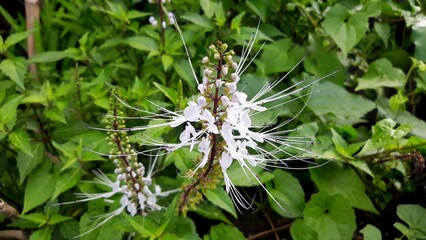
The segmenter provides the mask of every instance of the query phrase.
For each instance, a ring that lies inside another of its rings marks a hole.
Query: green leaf
[[[191,22],[195,24],[196,25],[203,27],[209,30],[214,28],[214,26],[209,18],[206,17],[198,14],[197,13],[187,12],[180,17]]]
[[[218,4],[218,3],[212,0],[200,0],[200,5],[205,14],[208,18],[212,18],[215,12],[216,8]]]
[[[30,210],[40,205],[49,199],[52,195],[54,191],[55,185],[56,180],[50,172],[51,165],[52,164],[45,160],[44,164],[35,169],[28,177],[27,184],[25,189],[24,202],[24,206],[22,212],[23,215]]]
[[[216,25],[219,27],[223,27],[225,24],[227,19],[225,13],[222,2],[219,2],[218,6],[217,6],[215,11]]]
[[[167,71],[173,63],[173,58],[170,56],[166,54],[163,54],[161,57],[162,62],[164,69],[164,71]]]
[[[235,227],[227,225],[226,225],[222,223],[218,225],[216,225],[211,227],[209,236],[211,240],[222,240],[226,239],[239,240],[244,240],[246,239],[242,233]]]
[[[377,34],[383,42],[385,44],[385,48],[389,47],[388,46],[389,39],[390,35],[390,26],[387,24],[382,23],[378,22],[375,22],[374,25],[374,29]]]
[[[8,37],[4,42],[5,48],[10,48],[8,47],[12,46],[17,43],[27,38],[33,31],[24,31],[26,32],[21,32],[13,34],[9,36]]]
[[[296,45],[289,39],[283,39],[273,43],[265,46],[261,58],[260,57],[261,62],[266,63],[265,69],[265,73],[268,74],[273,73],[284,72],[288,71],[292,68],[303,58],[304,54],[304,49]]]
[[[244,11],[240,13],[232,19],[231,24],[231,29],[240,29],[241,23],[242,20],[246,12]]]
[[[19,103],[22,98],[22,96],[17,96],[0,107],[0,140],[2,139],[12,130],[16,123],[17,117],[17,107]]]
[[[34,103],[46,105],[48,101],[46,96],[42,95],[39,95],[35,94],[26,97],[21,100],[21,104],[30,103]]]
[[[21,88],[25,90],[24,81],[25,76],[27,72],[27,62],[24,58],[20,57],[15,57],[17,58],[11,58],[3,60],[0,64],[0,70],[11,79]]]
[[[204,201],[197,205],[196,209],[193,211],[204,218],[216,220],[229,224],[232,224],[230,220],[228,220],[221,210],[215,205],[207,201]]]
[[[46,51],[48,52],[43,52],[35,54],[32,58],[29,59],[29,62],[32,63],[43,63],[56,62],[65,58],[72,58],[76,55],[71,52],[65,51]]]
[[[20,215],[20,218],[33,222],[39,224],[39,228],[40,227],[44,225],[48,222],[48,216],[43,213],[32,213],[30,214]]]
[[[367,224],[364,228],[360,230],[360,233],[362,233],[364,238],[364,240],[381,240],[382,238],[382,236],[380,230],[374,226],[370,224]]]
[[[422,26],[420,25],[422,24],[417,24],[420,26],[414,26],[412,30],[411,36],[412,42],[413,42],[415,46],[414,53],[414,57],[424,62],[426,62],[426,27]],[[425,20],[420,20],[423,21]]]
[[[204,192],[205,197],[211,202],[217,206],[218,206],[228,212],[237,219],[237,214],[234,205],[233,201],[224,189],[220,187],[219,187],[213,190],[208,190]]]
[[[17,161],[18,172],[19,170],[20,179],[19,184],[22,184],[28,175],[29,174],[41,163],[42,163],[45,149],[44,150],[44,145],[41,143],[31,143],[31,151],[33,154],[33,156],[31,156],[22,151],[21,150],[18,154]]]
[[[336,240],[347,239],[352,239],[356,227],[355,214],[353,208],[351,208],[346,199],[341,194],[332,195],[322,192],[314,194],[306,205],[303,213],[304,217],[304,222],[318,234],[318,239]]]
[[[371,201],[365,192],[365,188],[363,183],[355,171],[351,168],[339,163],[335,162],[331,162],[321,167],[309,170],[311,174],[311,178],[315,183],[321,192],[325,192],[331,195],[336,194],[340,194],[346,198],[349,202],[350,206],[375,213],[379,214],[378,213]]]
[[[33,232],[30,237],[29,240],[51,240],[52,238],[53,228],[49,226],[46,226],[42,228],[37,230],[38,231]]]
[[[54,192],[51,198],[52,200],[58,197],[59,195],[60,194],[73,187],[76,186],[80,179],[83,174],[83,172],[78,168],[74,169],[72,169],[65,172],[59,172],[57,177],[56,175],[56,182]]]
[[[300,219],[296,219],[292,224],[290,229],[290,233],[293,240],[318,240],[318,234],[310,227],[303,221],[299,218]]]
[[[124,214],[125,217],[130,224],[133,228],[135,230],[143,237],[146,238],[151,236],[152,234],[153,236],[153,232],[150,231],[149,228],[145,228],[145,225],[153,225],[154,223],[148,218],[144,219],[139,216],[133,217],[132,217],[128,214]]]
[[[251,170],[249,171],[247,168],[243,169],[239,164],[234,162],[231,166],[227,171],[228,174],[232,182],[235,186],[244,186],[248,187],[253,186],[258,186],[260,185],[258,181],[255,179],[258,178],[262,184],[274,178],[274,175],[260,167],[258,167],[246,166]],[[250,172],[251,171],[256,175],[256,177],[252,175]]]
[[[135,37],[127,38],[125,42],[130,46],[136,49],[144,51],[158,51],[158,47],[156,41],[151,38],[143,36],[139,36]]]
[[[294,177],[289,173],[279,169],[273,171],[274,178],[272,180],[272,185],[268,182],[266,185],[267,189],[274,198],[278,201],[281,206],[277,205],[269,195],[268,200],[272,208],[283,217],[292,218],[301,217],[305,204],[305,195],[303,190],[298,179]],[[284,209],[280,208],[283,207]]]
[[[175,101],[179,100],[177,98],[177,93],[175,89],[164,86],[158,83],[154,82],[154,84],[168,99],[172,101],[175,106],[178,103]]]
[[[49,220],[49,224],[52,225],[53,225],[63,222],[73,219],[72,217],[60,215],[58,214],[54,214],[50,216]]]
[[[322,93],[312,95],[307,105],[316,115],[322,117],[326,115],[337,123],[340,124],[348,124],[360,122],[362,117],[367,113],[375,108],[375,104],[371,101],[360,96],[347,92],[344,88],[330,82],[320,82],[314,85],[314,90],[318,90]]]
[[[409,228],[407,233],[403,232],[405,236],[409,239],[426,239],[426,222],[425,218],[426,214],[426,209],[419,205],[403,204],[397,205],[397,214],[399,218],[408,224]]]
[[[32,152],[30,141],[30,138],[27,132],[21,129],[19,129],[14,131],[9,134],[9,139],[12,145],[13,146],[18,149],[21,150],[26,154],[31,157],[33,157],[34,156]]]
[[[173,66],[174,70],[178,73],[181,78],[186,81],[189,86],[193,89],[195,89],[195,80],[190,66],[187,60],[186,59],[178,58],[173,62]]]
[[[336,43],[342,51],[345,57],[351,49],[363,38],[365,34],[368,29],[368,15],[363,12],[357,12],[351,15],[345,7],[340,4],[336,4],[327,14],[322,24],[326,32]]]
[[[391,63],[386,59],[380,59],[371,63],[366,73],[362,77],[358,79],[358,85],[355,90],[358,91],[364,89],[372,89],[380,87],[394,87],[394,88],[403,86],[405,82],[405,74],[399,69],[393,67]]]

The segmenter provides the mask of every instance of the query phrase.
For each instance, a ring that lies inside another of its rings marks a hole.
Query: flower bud
[[[239,76],[235,73],[232,73],[231,76],[232,81],[236,83],[240,80]]]
[[[215,53],[214,56],[215,61],[216,60],[220,60],[220,54],[219,53]]]
[[[221,101],[223,106],[228,106],[229,104],[229,99],[226,95],[222,95],[224,96],[221,96]]]
[[[223,75],[227,75],[228,73],[228,67],[227,66],[223,66],[222,69],[222,73]]]
[[[228,89],[230,93],[232,93],[236,91],[236,84],[234,83],[227,83],[225,84]]]
[[[237,70],[238,66],[239,65],[235,62],[233,62],[231,66],[234,70]]]
[[[202,107],[203,106],[206,104],[206,98],[204,96],[200,96],[197,101],[198,105]]]
[[[162,23],[162,28],[165,29],[166,27],[166,22],[164,20]]]
[[[215,84],[217,85],[215,86],[219,88],[222,87],[223,81],[220,79],[216,80],[216,82]]]
[[[207,65],[205,64],[209,63],[209,59],[207,56],[202,59],[202,64]]]

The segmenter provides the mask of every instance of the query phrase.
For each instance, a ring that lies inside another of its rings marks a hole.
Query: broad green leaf
[[[393,87],[395,88],[404,86],[405,81],[405,75],[402,70],[399,69],[392,66],[391,62],[386,59],[379,59],[370,64],[368,69],[366,73],[362,77],[358,79],[358,85],[355,90],[358,91],[364,89],[374,89],[380,87]]]
[[[143,36],[136,36],[138,37],[133,37],[126,39],[126,43],[130,46],[136,49],[144,51],[158,51],[158,47],[156,41],[155,41],[151,38]]]
[[[353,209],[345,198],[341,194],[331,195],[321,191],[320,193],[312,195],[310,200],[306,205],[303,214],[304,218],[303,222],[316,232],[318,235],[318,239],[336,240],[347,239],[352,239],[356,227],[355,214]]]
[[[144,219],[139,216],[135,217],[131,217],[130,215],[126,214],[124,214],[125,218],[130,224],[133,228],[135,230],[143,237],[149,237],[154,233],[150,231],[149,228],[145,228],[145,225],[154,225],[154,223],[148,218]]]
[[[211,227],[209,236],[211,240],[222,240],[226,239],[239,240],[244,240],[246,239],[242,233],[238,230],[238,228],[220,223],[222,224],[216,225]]]
[[[14,131],[9,134],[9,139],[12,145],[13,146],[18,149],[21,150],[26,154],[31,157],[33,157],[34,156],[32,152],[30,141],[30,138],[27,132],[21,129],[19,129]]]
[[[212,0],[200,0],[200,5],[205,14],[208,18],[212,18],[214,14],[218,4],[216,1]]]
[[[301,219],[299,218],[292,223],[290,230],[290,233],[293,240],[318,240],[318,234]]]
[[[397,213],[398,217],[406,223],[409,226],[407,234],[403,232],[405,236],[409,239],[426,239],[426,222],[425,218],[426,214],[426,208],[424,208],[420,205],[402,204],[397,206]]]
[[[27,72],[27,62],[24,58],[20,57],[15,57],[17,58],[11,58],[3,60],[0,64],[0,70],[11,79],[21,88],[25,90],[24,81],[25,75]]]
[[[76,55],[72,53],[67,51],[46,51],[48,52],[44,52],[38,53],[35,55],[30,59],[29,60],[30,63],[43,63],[56,62],[65,58],[72,58]]]
[[[272,183],[267,182],[266,185],[267,189],[274,198],[278,201],[281,206],[277,205],[269,195],[268,200],[272,208],[273,209],[282,216],[288,218],[292,218],[301,217],[305,204],[305,195],[303,189],[298,180],[289,173],[282,170],[278,169],[273,171],[274,178],[272,179]]]
[[[31,143],[31,151],[33,155],[34,156],[31,156],[22,151],[18,152],[17,163],[18,169],[20,177],[19,185],[20,184],[22,184],[26,178],[33,170],[35,168],[41,163],[42,163],[45,149],[44,150],[44,145],[41,143]]]
[[[191,22],[195,24],[196,25],[206,28],[207,30],[212,29],[213,29],[214,26],[209,18],[206,17],[192,12],[187,12],[180,17]]]
[[[25,189],[24,202],[24,206],[22,212],[24,214],[29,211],[47,201],[52,195],[54,191],[56,178],[55,180],[54,176],[50,172],[51,164],[47,161],[45,161],[44,164],[36,168],[28,177],[27,184]]]
[[[226,218],[226,217],[220,209],[215,205],[207,201],[202,201],[204,202],[199,203],[194,211],[196,213],[204,218],[216,220],[232,225],[231,221]]]
[[[237,219],[237,214],[232,200],[228,194],[223,188],[219,187],[213,190],[208,190],[204,192],[205,197],[211,202],[217,206],[223,209],[228,212]]]
[[[382,238],[382,236],[380,230],[374,226],[370,224],[367,224],[364,228],[360,230],[360,233],[362,233],[364,238],[364,240],[381,240]]]
[[[66,124],[67,122],[65,115],[65,110],[67,102],[63,101],[58,101],[55,106],[44,111],[43,114],[52,121],[59,122]]]
[[[228,174],[232,182],[235,186],[244,186],[248,187],[253,186],[258,186],[260,185],[258,181],[259,180],[262,183],[269,181],[274,178],[273,174],[267,171],[265,171],[260,167],[251,167],[250,165],[249,169],[245,168],[244,169],[237,163],[235,161],[227,171]],[[255,174],[255,176],[252,175]],[[257,177],[258,180],[256,180]]]
[[[284,72],[288,71],[292,68],[303,58],[304,54],[304,49],[296,45],[289,39],[283,39],[265,46],[262,54],[260,60],[266,64],[265,69],[265,73],[268,74],[273,73]]]
[[[347,199],[350,206],[375,213],[379,214],[378,213],[371,201],[365,192],[365,188],[363,183],[355,171],[351,168],[342,164],[335,162],[331,162],[319,168],[310,169],[311,178],[315,183],[321,192],[327,193],[331,195],[336,194],[340,194]]]
[[[361,122],[364,115],[375,108],[375,104],[373,102],[358,95],[352,94],[348,92],[343,88],[330,82],[320,82],[314,85],[314,90],[318,90],[322,93],[312,95],[307,105],[319,117],[327,116],[339,124],[349,124]]]
[[[313,53],[302,62],[306,71],[312,74],[318,78],[325,76],[333,72],[338,71],[332,75],[326,78],[326,81],[330,81],[337,84],[341,85],[346,77],[346,71],[340,62],[337,58],[336,54],[331,52],[325,51],[322,46],[317,47]]]
[[[368,29],[368,15],[363,12],[357,12],[351,15],[348,10],[340,4],[338,3],[328,12],[322,24],[326,32],[336,43],[342,51],[345,57],[351,49],[363,38],[365,34]]]
[[[30,240],[50,240],[52,239],[53,227],[49,226],[46,226],[40,229],[39,229],[32,233],[29,239]]]
[[[158,83],[154,82],[153,84],[170,100],[172,101],[175,106],[178,103],[175,101],[179,100],[177,98],[177,93],[175,89],[164,86]]]
[[[51,198],[52,200],[58,197],[59,195],[60,194],[73,187],[78,183],[83,173],[80,168],[75,168],[77,169],[71,169],[65,172],[59,172],[57,177],[56,175],[56,182],[54,192]]]

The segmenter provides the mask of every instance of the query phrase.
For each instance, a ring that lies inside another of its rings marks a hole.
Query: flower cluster
[[[149,0],[149,3],[153,4],[157,4],[157,5],[159,8],[160,14],[159,19],[157,20],[154,16],[150,16],[149,19],[150,24],[156,27],[160,24],[159,23],[158,21],[159,20],[163,29],[165,29],[167,25],[167,22],[171,25],[173,25],[175,24],[175,20],[174,15],[172,12],[168,12],[165,8],[163,4],[167,3],[166,2],[166,0]],[[164,17],[164,13],[168,14],[167,15],[167,21],[166,21]],[[169,0],[167,2],[171,3],[171,0]]]

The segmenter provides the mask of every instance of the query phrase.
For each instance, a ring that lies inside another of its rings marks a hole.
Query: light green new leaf
[[[212,18],[215,12],[216,8],[218,4],[218,3],[212,0],[200,0],[200,5],[206,16],[206,17],[211,18]]]
[[[21,129],[19,129],[14,131],[9,134],[9,139],[12,145],[13,146],[18,149],[21,150],[26,154],[31,157],[33,157],[34,156],[32,152],[30,141],[30,138],[27,132]]]
[[[54,191],[55,185],[56,180],[52,174],[50,174],[51,163],[45,160],[44,164],[35,169],[28,177],[27,184],[25,190],[24,201],[24,205],[22,213],[23,214],[36,207],[48,200],[52,195]]]
[[[292,68],[303,58],[304,54],[304,49],[296,45],[289,39],[283,39],[273,43],[265,46],[263,52],[261,56],[261,62],[265,62],[265,73],[268,74],[273,73],[284,72],[288,71]]]
[[[358,91],[364,89],[372,89],[380,87],[394,87],[394,88],[403,86],[405,81],[405,75],[402,70],[399,69],[392,66],[392,63],[385,59],[380,59],[371,63],[366,73],[362,77],[358,79],[358,85],[355,90]]]
[[[241,25],[241,22],[246,12],[244,11],[240,13],[232,19],[231,24],[231,29],[239,29]]]
[[[184,13],[186,14],[181,15],[181,19],[182,18],[191,22],[195,24],[196,25],[206,28],[208,30],[213,29],[214,27],[214,26],[210,19],[205,16],[200,15],[196,13],[188,12]]]
[[[278,201],[281,206],[277,205],[269,195],[268,200],[272,208],[283,217],[292,218],[301,217],[303,210],[305,206],[305,195],[303,190],[298,179],[294,177],[289,173],[279,169],[273,171],[274,177],[272,180],[272,184],[266,182],[266,186],[271,195]]]
[[[303,213],[304,217],[303,222],[316,232],[318,235],[318,239],[336,240],[347,239],[352,239],[354,231],[356,230],[355,214],[353,208],[349,205],[347,200],[341,194],[329,195],[323,191],[317,194],[314,194],[306,205]]]
[[[20,57],[15,57],[17,58],[11,58],[3,60],[0,64],[0,70],[11,79],[21,88],[25,90],[24,81],[25,75],[27,72],[27,62],[24,58]]]
[[[365,188],[363,183],[355,171],[351,168],[342,164],[335,162],[331,162],[319,168],[310,169],[311,178],[315,183],[321,192],[325,192],[331,195],[334,194],[340,194],[346,198],[350,204],[350,206],[375,213],[378,213],[371,201],[365,192]]]
[[[136,49],[144,51],[158,51],[158,47],[156,41],[151,38],[143,36],[136,36],[138,37],[133,37],[126,39],[126,43],[130,46]]]
[[[237,219],[237,214],[232,200],[225,190],[223,188],[219,187],[213,190],[208,190],[204,192],[204,194],[208,200],[217,206],[218,206],[228,212]]]
[[[365,34],[368,29],[368,15],[363,12],[358,12],[351,15],[347,9],[340,4],[336,4],[328,13],[323,21],[322,25],[327,33],[336,43],[342,51],[345,57],[351,49],[363,38]]]
[[[364,228],[360,230],[360,233],[362,233],[364,238],[364,240],[381,240],[382,238],[382,236],[380,230],[374,226],[369,224],[367,224]]]
[[[222,240],[226,239],[239,240],[244,240],[246,239],[242,233],[238,230],[238,228],[220,223],[222,224],[216,225],[211,227],[209,237],[209,239],[214,240]],[[205,238],[207,236],[204,236],[204,240]]]
[[[26,32],[21,32],[13,34],[7,37],[7,38],[4,43],[6,49],[13,45],[27,38],[33,31],[24,31]]]
[[[22,151],[21,150],[18,154],[17,161],[17,165],[20,177],[19,185],[20,184],[22,184],[30,172],[34,169],[41,163],[42,163],[45,149],[44,150],[44,146],[42,143],[38,143],[34,142],[36,143],[31,143],[31,151],[33,154],[33,156],[31,156]]]
[[[164,68],[164,72],[165,70],[166,72],[173,63],[173,57],[169,56],[171,55],[163,54],[161,57],[162,63]]]
[[[395,226],[400,230],[404,230],[403,233],[408,239],[426,239],[426,222],[425,218],[426,214],[426,209],[419,205],[403,204],[397,206],[397,214],[400,219],[407,223],[409,227],[408,229],[403,225],[399,223],[399,227]]]
[[[29,240],[51,240],[52,238],[53,228],[54,227],[46,226],[42,228],[37,230],[38,231],[33,232],[30,237]]]
[[[296,219],[292,224],[290,229],[290,233],[293,240],[318,240],[318,235],[315,231],[299,218],[300,219]]]
[[[314,85],[314,90],[318,90],[322,93],[312,95],[307,105],[316,115],[322,117],[327,115],[338,124],[351,124],[361,122],[364,115],[375,108],[375,104],[373,102],[358,95],[352,94],[348,92],[342,87],[330,82],[320,82]]]

